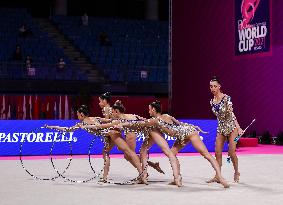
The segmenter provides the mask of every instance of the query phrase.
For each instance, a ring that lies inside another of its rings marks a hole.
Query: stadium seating
[[[90,61],[103,71],[103,72],[111,81],[146,82],[168,82],[168,22],[164,22],[139,20],[108,19],[89,17],[89,26],[82,26],[80,22],[80,17],[54,16],[53,21],[58,27],[85,55],[89,57]],[[110,40],[110,45],[104,44],[100,39],[101,33],[106,34]],[[147,71],[148,74],[146,78],[141,78],[141,71]]]

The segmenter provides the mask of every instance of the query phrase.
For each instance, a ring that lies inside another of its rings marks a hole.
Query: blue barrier
[[[74,155],[87,154],[89,150],[89,146],[92,140],[95,138],[95,144],[90,153],[97,154],[101,154],[103,147],[103,142],[101,137],[92,135],[83,130],[77,130],[70,133],[60,134],[60,132],[44,128],[40,128],[45,124],[52,125],[56,125],[69,127],[79,122],[75,120],[2,120],[0,123],[0,156],[18,156],[20,152],[20,146],[23,142],[22,155],[36,156],[37,155],[49,155],[53,143],[55,143],[52,154],[57,155],[68,155],[70,151],[70,142],[72,145]],[[179,121],[190,123],[199,126],[203,130],[209,132],[208,134],[199,133],[203,138],[204,143],[210,152],[214,151],[216,133],[217,121],[215,120],[181,120]],[[137,146],[136,151],[139,152],[144,136],[139,134],[136,139],[137,141]],[[197,152],[190,143],[180,152]],[[154,146],[150,149],[150,153],[160,153],[161,151],[157,145],[152,145]],[[165,135],[165,138],[171,147],[176,139]],[[110,153],[113,154],[118,154],[123,153],[115,147]],[[225,143],[224,151],[227,151],[227,146]]]

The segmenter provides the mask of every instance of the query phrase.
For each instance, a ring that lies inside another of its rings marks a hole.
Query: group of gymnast
[[[90,116],[87,106],[83,105],[77,110],[77,115],[80,122],[71,127],[50,126],[46,124],[46,127],[66,132],[71,132],[78,129],[83,129],[90,133],[103,138],[104,142],[103,154],[104,162],[103,175],[99,181],[107,183],[110,164],[109,152],[115,145],[124,153],[124,157],[128,161],[137,169],[139,176],[138,183],[148,185],[148,178],[147,167],[151,166],[159,172],[164,173],[160,167],[158,162],[155,163],[148,160],[148,151],[155,143],[159,146],[163,152],[169,159],[173,174],[173,180],[170,184],[182,187],[182,179],[180,169],[180,164],[176,156],[187,144],[191,143],[196,150],[209,162],[215,171],[215,176],[206,183],[218,182],[225,188],[229,188],[229,183],[221,176],[222,156],[222,152],[225,141],[227,140],[229,144],[228,156],[230,156],[234,169],[234,182],[239,182],[240,174],[238,168],[238,159],[236,153],[236,142],[234,141],[237,136],[243,134],[243,130],[241,129],[233,111],[231,97],[225,94],[221,90],[221,85],[218,77],[213,77],[210,81],[210,90],[214,97],[210,102],[213,112],[216,116],[218,121],[217,134],[215,146],[215,155],[216,159],[209,153],[199,134],[202,130],[197,126],[181,122],[167,114],[162,114],[161,104],[158,100],[153,102],[148,105],[148,111],[151,118],[147,119],[134,114],[126,114],[124,104],[118,100],[111,106],[111,94],[108,92],[99,96],[99,107],[100,105],[104,118]],[[139,156],[135,153],[136,145],[136,136],[140,133],[144,134],[145,138],[141,147]],[[164,133],[176,139],[171,149],[164,137]]]

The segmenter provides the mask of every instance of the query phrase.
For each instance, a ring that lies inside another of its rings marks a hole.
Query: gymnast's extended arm
[[[103,129],[112,128],[120,123],[118,122],[120,121],[115,120],[113,121],[110,122],[112,123],[98,124],[99,123],[94,124],[82,125],[81,128],[97,129]]]
[[[54,129],[60,131],[67,132],[71,132],[80,128],[81,124],[82,123],[77,123],[77,124],[71,127],[67,127],[53,126],[45,125],[46,128]]]

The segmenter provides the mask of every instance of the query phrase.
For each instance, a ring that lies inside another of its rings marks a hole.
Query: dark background
[[[183,0],[173,1],[173,62],[172,109],[173,115],[179,118],[215,118],[212,114],[209,102],[212,97],[209,88],[209,83],[212,76],[217,75],[222,82],[223,91],[231,96],[234,104],[234,109],[240,124],[244,129],[254,117],[257,123],[251,128],[260,132],[268,130],[273,134],[278,134],[279,131],[283,129],[283,112],[282,108],[283,102],[283,47],[282,42],[283,38],[283,0],[272,0],[271,26],[272,28],[271,37],[272,55],[259,57],[251,55],[247,57],[245,56],[235,56],[234,47],[234,1],[220,0],[195,0],[191,1]]]
[[[134,19],[144,19],[145,15],[145,0],[78,0],[68,0],[67,7],[68,15],[81,15],[86,12],[89,16],[106,17],[133,18]],[[24,0],[12,0],[7,2],[2,0],[0,3],[0,7],[19,7],[28,8],[28,11],[35,17],[48,17],[54,11],[54,7],[55,1],[46,1]],[[168,20],[169,12],[169,0],[159,0],[159,20]]]

